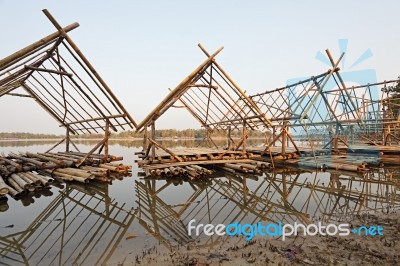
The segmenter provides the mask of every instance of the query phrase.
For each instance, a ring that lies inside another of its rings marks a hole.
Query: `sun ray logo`
[[[343,54],[339,63],[340,71],[331,76],[327,75],[326,81],[323,75],[312,77],[301,77],[288,79],[286,82],[288,90],[288,105],[292,114],[300,113],[301,120],[296,123],[317,124],[323,122],[335,121],[334,117],[348,117],[348,119],[367,119],[367,116],[374,116],[379,109],[377,102],[380,91],[378,87],[372,85],[368,88],[364,88],[355,90],[351,88],[361,85],[372,84],[377,83],[376,73],[375,69],[361,68],[362,64],[373,56],[372,50],[368,48],[364,51],[360,53],[360,55],[355,61],[348,64],[347,55],[348,43],[348,39],[339,39],[338,43],[340,54]],[[330,58],[322,52],[318,51],[315,56],[316,59],[332,69],[332,64]],[[336,93],[338,88],[343,88],[343,83],[347,90],[340,93]],[[318,83],[317,87],[311,87]],[[314,92],[319,89],[319,93]]]
[[[376,83],[376,73],[375,69],[369,69],[351,70],[355,67],[359,65],[367,60],[373,56],[372,50],[369,48],[364,51],[349,67],[346,66],[346,62],[348,43],[348,39],[339,39],[338,43],[340,54],[345,53],[340,63],[340,67],[341,69],[340,74],[342,77],[344,82],[347,83],[362,85],[370,83],[371,84]],[[315,59],[325,64],[329,67],[332,67],[331,63],[326,55],[320,51],[318,51],[315,56]],[[326,89],[330,89],[329,85]]]
[[[342,78],[345,83],[351,86],[370,84],[373,84],[377,81],[375,69],[366,69],[352,70],[373,56],[372,50],[369,48],[364,51],[350,66],[351,67],[346,67],[346,59],[347,55],[348,39],[339,39],[338,43],[340,54],[345,53],[340,63],[340,74]],[[318,51],[314,58],[326,65],[330,68],[332,68],[332,65],[327,55],[320,51]],[[294,84],[302,80],[308,79],[310,77],[306,77],[302,77],[292,78],[287,80],[286,83],[287,85]],[[330,79],[325,86],[325,90],[331,90],[338,86],[335,81],[336,80]],[[379,94],[375,95],[378,96]]]

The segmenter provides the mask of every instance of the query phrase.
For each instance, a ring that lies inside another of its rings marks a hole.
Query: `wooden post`
[[[353,146],[354,144],[354,126],[352,126],[350,127],[351,131],[351,142]]]
[[[144,130],[143,145],[143,150],[144,152],[147,148],[147,136],[148,138],[147,134],[148,134],[147,126],[145,126]]]
[[[276,128],[277,127],[273,126],[272,125],[273,133],[272,139],[274,140],[276,136]],[[275,142],[272,143],[273,145],[274,148],[276,146],[275,143]]]
[[[109,128],[109,119],[106,119],[105,134],[104,151],[104,159],[107,163],[108,159],[109,151],[109,145],[108,147],[110,133]]]
[[[291,146],[288,144],[290,144],[290,140],[288,136],[291,134],[288,132],[289,127],[287,125],[286,129],[287,141],[287,147]]]
[[[286,127],[286,123],[285,121],[282,129],[282,147],[281,154],[284,155],[285,155],[286,151],[287,136]]]
[[[64,151],[69,152],[70,150],[70,131],[69,127],[66,127],[66,139],[65,137],[66,145],[66,150]]]
[[[228,149],[231,145],[231,126],[228,126],[228,137],[227,135],[228,139]]]
[[[242,148],[243,146],[242,155],[245,156],[247,152],[246,153],[247,145],[247,129],[246,120],[243,120],[243,126],[242,133],[243,141]]]
[[[337,150],[338,148],[338,136],[336,135],[334,136],[333,145],[334,149]]]
[[[151,125],[151,139],[156,140],[155,135],[156,135],[155,130],[155,121],[153,121]],[[155,156],[155,147],[154,143],[152,143],[151,150],[151,156],[154,160]]]

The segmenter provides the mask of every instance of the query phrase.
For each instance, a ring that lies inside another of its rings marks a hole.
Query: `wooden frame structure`
[[[67,152],[70,148],[70,142],[77,149],[70,139],[70,134],[97,133],[104,133],[104,138],[89,154],[104,146],[108,154],[108,146],[109,130],[113,131],[136,128],[136,123],[103,79],[67,33],[78,27],[79,23],[74,23],[66,27],[62,28],[48,10],[42,10],[55,27],[57,31],[22,49],[0,60],[0,97],[7,95],[32,98],[57,121],[60,125],[66,129],[66,136],[58,145],[65,141]],[[22,88],[26,93],[14,93],[18,88]]]
[[[168,153],[178,161],[182,161],[181,158],[155,140],[155,122],[170,108],[175,107],[183,107],[206,129],[207,134],[204,140],[218,148],[216,144],[212,141],[211,135],[214,130],[222,130],[228,133],[230,142],[228,146],[228,150],[236,150],[241,146],[245,152],[246,148],[247,129],[258,129],[268,127],[273,123],[264,115],[258,107],[249,97],[233,80],[220,65],[216,62],[215,58],[219,52],[224,48],[222,47],[212,54],[208,53],[203,46],[199,44],[200,48],[208,58],[202,63],[184,79],[157,105],[137,127],[137,131],[145,131],[143,147],[145,152],[144,159],[153,158],[156,156],[155,149],[161,149]],[[234,130],[239,130],[243,133],[239,143],[235,143],[229,134]],[[149,137],[147,127],[151,127],[151,132]],[[176,106],[177,103],[182,105]]]
[[[297,152],[301,152],[297,146],[296,142],[291,133],[296,132],[299,137],[308,141],[310,146],[314,151],[313,142],[318,141],[318,133],[330,136],[322,148],[323,150],[338,151],[339,143],[348,148],[350,144],[354,144],[358,135],[366,141],[371,133],[382,136],[383,145],[400,140],[393,132],[398,128],[397,116],[391,113],[391,104],[386,100],[379,99],[379,86],[386,86],[398,81],[394,80],[357,86],[347,86],[340,75],[340,69],[337,67],[344,55],[343,53],[335,63],[328,49],[327,54],[333,68],[319,75],[290,84],[284,87],[249,96],[273,123],[272,127],[273,131],[272,137],[263,153],[267,153],[279,141],[281,145],[281,154],[285,155],[289,141]],[[386,106],[386,112],[381,110]]]

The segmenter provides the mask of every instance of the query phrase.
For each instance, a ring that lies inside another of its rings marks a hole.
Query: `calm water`
[[[259,176],[225,176],[221,173],[214,178],[199,182],[182,182],[178,180],[170,180],[146,181],[138,176],[134,152],[139,150],[140,142],[112,142],[109,153],[124,156],[124,164],[133,165],[132,177],[128,177],[121,181],[115,180],[112,185],[99,184],[95,185],[70,184],[52,188],[40,194],[33,194],[21,201],[10,200],[0,206],[0,264],[9,265],[90,265],[99,264],[116,265],[125,261],[135,261],[135,256],[156,247],[158,251],[171,250],[179,246],[188,244],[198,246],[224,245],[226,238],[209,237],[202,235],[193,239],[188,236],[186,226],[190,220],[196,219],[196,223],[231,223],[237,221],[243,223],[255,223],[259,221],[274,222],[292,222],[296,221],[305,223],[317,220],[330,221],[342,221],[364,212],[387,212],[393,208],[398,208],[400,200],[397,182],[399,178],[399,169],[382,169],[365,175],[332,173],[320,173],[290,169],[277,169]],[[53,144],[44,142],[13,142],[6,145],[3,141],[0,146],[0,152],[37,151],[45,151]],[[80,143],[79,148],[84,151],[90,148],[90,143]],[[193,140],[185,143],[173,142],[176,146],[194,145]]]

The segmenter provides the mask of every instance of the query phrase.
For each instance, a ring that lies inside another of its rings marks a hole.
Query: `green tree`
[[[384,100],[385,112],[390,112],[394,117],[398,117],[399,116],[400,106],[400,77],[399,75],[397,82],[393,85],[385,87],[382,90],[385,94],[386,92],[387,98],[382,100]]]

